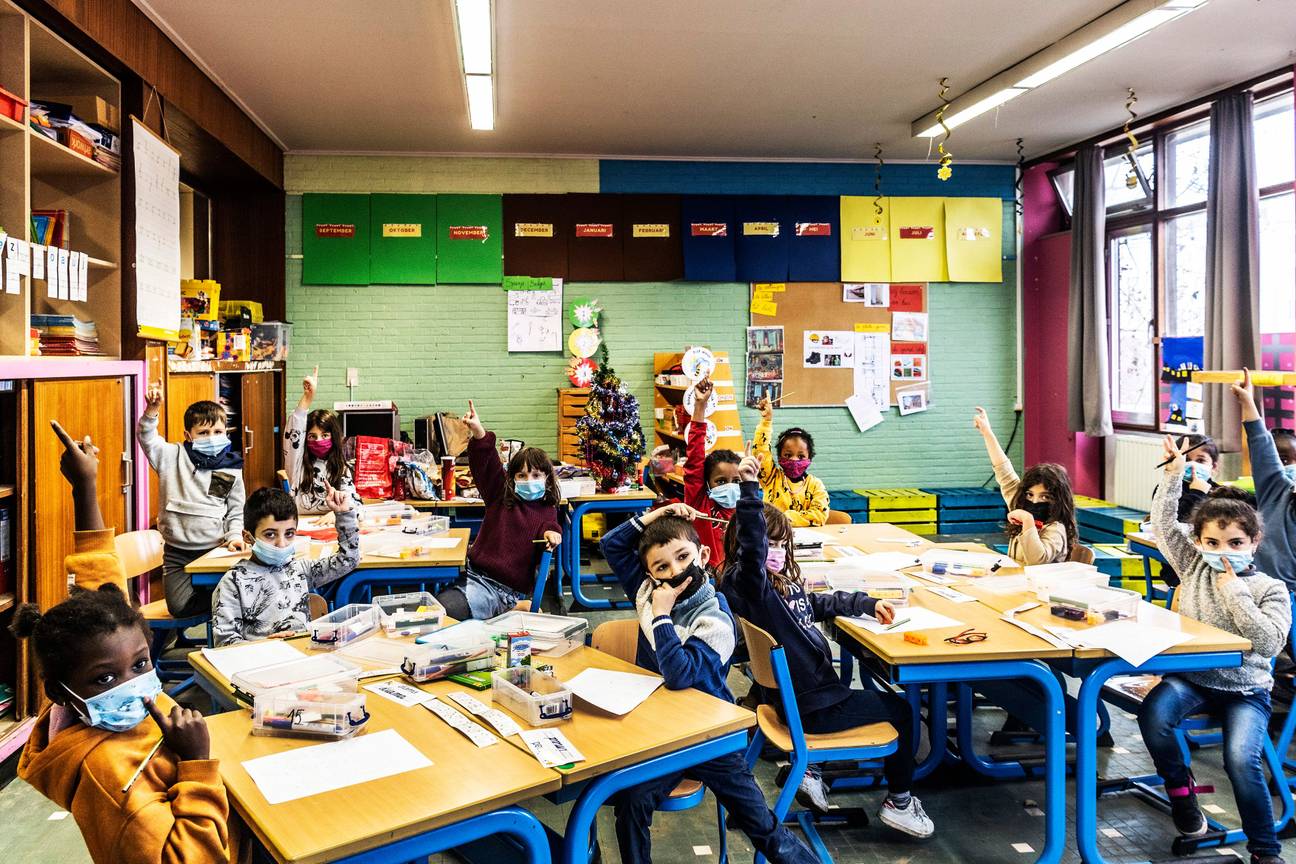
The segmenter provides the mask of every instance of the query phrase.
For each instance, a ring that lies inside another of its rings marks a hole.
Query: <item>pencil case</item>
[[[253,735],[337,740],[351,737],[363,728],[370,716],[365,707],[366,701],[364,692],[330,693],[311,689],[299,690],[289,689],[272,691],[256,697],[253,704],[251,731]]]
[[[418,638],[423,642],[418,642],[408,650],[401,666],[402,672],[414,681],[419,683],[458,674],[493,668],[495,661],[495,643],[483,621],[467,621]]]
[[[492,698],[495,703],[505,708],[533,727],[552,725],[571,720],[573,708],[573,693],[558,679],[552,675],[530,666],[518,666],[496,671],[492,677]]]
[[[347,604],[326,615],[311,621],[308,626],[312,648],[332,650],[375,632],[379,625],[379,613],[377,607],[370,604]]]
[[[551,657],[561,657],[584,644],[589,625],[587,619],[531,612],[509,611],[485,622],[492,635],[505,635],[518,632],[528,632],[532,638],[532,651]]]
[[[441,628],[445,614],[444,608],[430,592],[420,591],[378,596],[374,598],[373,605],[378,608],[380,623],[389,636],[423,635]]]
[[[241,671],[230,677],[235,697],[251,705],[256,698],[270,692],[283,690],[302,691],[316,691],[327,694],[357,693],[359,677],[364,673],[360,666],[346,659],[327,654],[311,654],[296,659]]]
[[[1099,624],[1112,621],[1137,619],[1139,605],[1142,599],[1142,594],[1131,590],[1101,586],[1079,586],[1060,589],[1048,597],[1051,615],[1069,620],[1086,621],[1091,624]]]
[[[1026,590],[1035,595],[1038,600],[1047,602],[1052,594],[1090,587],[1106,587],[1109,577],[1092,565],[1088,565],[1077,562],[1059,562],[1051,564],[1026,566],[1024,569]]]

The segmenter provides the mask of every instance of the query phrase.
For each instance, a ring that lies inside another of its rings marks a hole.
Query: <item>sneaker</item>
[[[1196,794],[1191,792],[1187,795],[1170,798],[1170,804],[1173,821],[1177,831],[1183,836],[1190,837],[1201,836],[1207,832],[1208,826],[1205,818],[1199,806]]]
[[[800,782],[796,798],[798,803],[816,813],[822,815],[829,814],[831,807],[827,795],[827,789],[819,774],[811,770],[807,770]]]
[[[1260,855],[1252,854],[1250,861],[1253,864],[1285,864],[1284,860],[1278,855]]]
[[[923,838],[931,836],[934,831],[934,825],[924,810],[918,797],[911,797],[908,806],[903,809],[897,807],[888,796],[879,812],[879,819],[888,826],[896,830],[914,837]]]

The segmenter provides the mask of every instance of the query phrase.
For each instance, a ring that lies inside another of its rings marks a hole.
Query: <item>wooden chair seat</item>
[[[808,750],[885,746],[899,737],[893,726],[885,722],[864,725],[837,733],[821,734],[804,734]],[[774,707],[770,705],[761,705],[756,708],[759,727],[771,744],[783,752],[791,752],[793,748],[791,733],[780,719]]]
[[[698,780],[685,778],[673,789],[668,797],[672,799],[686,798],[699,792],[702,788],[703,784]]]
[[[148,622],[166,622],[175,620],[169,612],[165,599],[160,599],[148,603],[140,607],[140,612]]]

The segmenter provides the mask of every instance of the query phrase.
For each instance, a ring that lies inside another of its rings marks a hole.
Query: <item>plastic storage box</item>
[[[492,697],[494,702],[507,709],[532,726],[547,726],[571,720],[573,708],[573,694],[563,683],[554,676],[530,666],[519,666],[495,672],[492,677]]]
[[[1095,587],[1107,586],[1108,576],[1094,566],[1075,562],[1061,562],[1052,564],[1024,566],[1027,592],[1034,594],[1040,601],[1047,601],[1055,593],[1076,587],[1088,586]]]
[[[872,579],[865,583],[862,590],[871,598],[877,600],[887,600],[895,607],[905,607],[909,606],[910,586],[897,580]]]
[[[326,654],[315,654],[288,661],[250,669],[234,674],[231,679],[237,699],[251,703],[255,697],[272,691],[288,689],[299,691],[310,690],[338,694],[357,691],[362,668],[346,659]]]
[[[317,690],[297,690],[289,689],[272,691],[254,698],[250,730],[253,735],[314,738],[332,740],[348,738],[360,731],[369,719],[364,692],[328,694]]]
[[[431,593],[424,591],[379,596],[374,598],[373,603],[379,610],[380,623],[389,636],[423,635],[441,628],[445,614],[444,608]]]
[[[561,657],[584,644],[589,625],[586,619],[530,612],[511,611],[486,621],[492,635],[506,635],[510,633],[525,631],[532,636],[532,651],[552,657]]]
[[[253,324],[251,328],[251,356],[252,360],[287,361],[289,352],[292,324],[283,322],[265,322]]]
[[[417,643],[409,649],[401,666],[402,672],[416,682],[425,682],[456,674],[494,668],[495,662],[495,643],[484,621],[467,621],[421,637],[422,644]]]
[[[1048,599],[1050,613],[1056,617],[1096,624],[1120,620],[1136,620],[1142,596],[1139,592],[1105,586],[1078,585],[1059,587]]]
[[[370,604],[349,604],[310,622],[308,626],[312,647],[332,650],[375,632],[379,625],[379,613],[377,607]]]

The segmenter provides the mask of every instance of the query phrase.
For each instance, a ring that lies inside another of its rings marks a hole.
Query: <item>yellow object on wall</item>
[[[870,196],[841,196],[840,203],[841,280],[845,282],[892,282],[891,252],[889,243],[890,231],[890,216],[889,199]],[[878,215],[877,206],[882,207],[882,213]]]
[[[890,230],[891,282],[950,282],[946,259],[944,199],[933,197],[890,197]]]
[[[1003,202],[996,198],[944,198],[945,222],[945,245],[949,280],[957,282],[1002,282],[1002,246]]]

